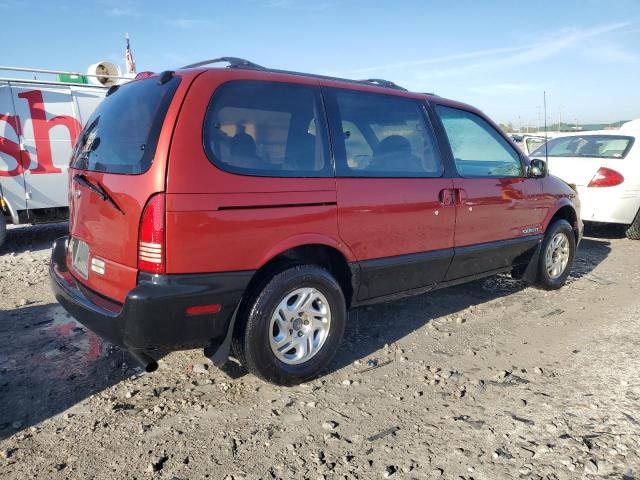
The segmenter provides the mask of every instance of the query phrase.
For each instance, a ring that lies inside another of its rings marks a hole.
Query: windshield
[[[532,152],[530,156],[543,156],[548,152],[548,156],[561,157],[578,157],[601,158],[624,158],[627,154],[633,142],[633,137],[613,135],[577,135],[552,139]]]
[[[139,174],[145,172],[151,164],[160,130],[168,107],[180,81],[178,77],[174,77],[164,85],[159,85],[157,76],[122,85],[105,98],[92,115],[77,141],[70,166],[77,169],[124,174]]]

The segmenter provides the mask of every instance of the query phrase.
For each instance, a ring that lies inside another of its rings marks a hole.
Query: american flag
[[[137,74],[135,64],[131,50],[130,45],[128,33],[125,35],[126,43],[125,57],[126,63],[126,68],[127,74]]]

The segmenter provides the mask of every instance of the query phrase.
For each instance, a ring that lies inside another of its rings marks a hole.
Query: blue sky
[[[428,91],[473,104],[500,122],[537,124],[544,89],[548,95],[548,122],[556,122],[560,114],[565,121],[604,122],[640,117],[640,0],[488,1],[455,0],[451,1],[300,0],[168,1],[38,1],[0,0],[2,54],[0,63],[5,65],[80,70],[99,60],[113,60],[123,65],[124,33],[129,32],[138,70],[162,70],[217,56],[239,56],[270,67],[357,78],[384,77],[415,91]]]

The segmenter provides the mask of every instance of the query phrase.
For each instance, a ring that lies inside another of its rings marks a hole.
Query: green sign
[[[60,82],[68,83],[85,84],[89,84],[88,79],[85,75],[63,74],[57,74],[57,81]]]

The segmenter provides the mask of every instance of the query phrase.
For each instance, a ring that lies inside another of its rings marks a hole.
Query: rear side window
[[[159,134],[168,108],[180,81],[178,76],[159,86],[157,76],[124,84],[105,98],[91,116],[77,141],[72,158],[71,167],[79,169],[121,174],[143,174],[150,166],[153,159]]]
[[[279,177],[326,177],[334,175],[329,158],[319,90],[310,86],[258,81],[233,81],[221,86],[213,96],[206,114],[203,135],[204,147],[209,159],[221,169],[234,173],[249,175]]]
[[[575,136],[561,137],[549,140],[546,146],[541,146],[530,155],[535,156],[544,156],[548,151],[548,155],[558,157],[619,158],[625,158],[633,143],[633,137],[613,135],[577,135]]]
[[[464,177],[517,177],[522,176],[522,165],[518,153],[499,132],[481,117],[473,113],[455,108],[437,105],[436,110],[441,120],[447,135],[458,173]]]
[[[420,103],[408,98],[347,90],[328,89],[332,110],[338,110],[332,114],[336,153],[336,170],[339,177],[440,177],[444,171],[433,133]]]

